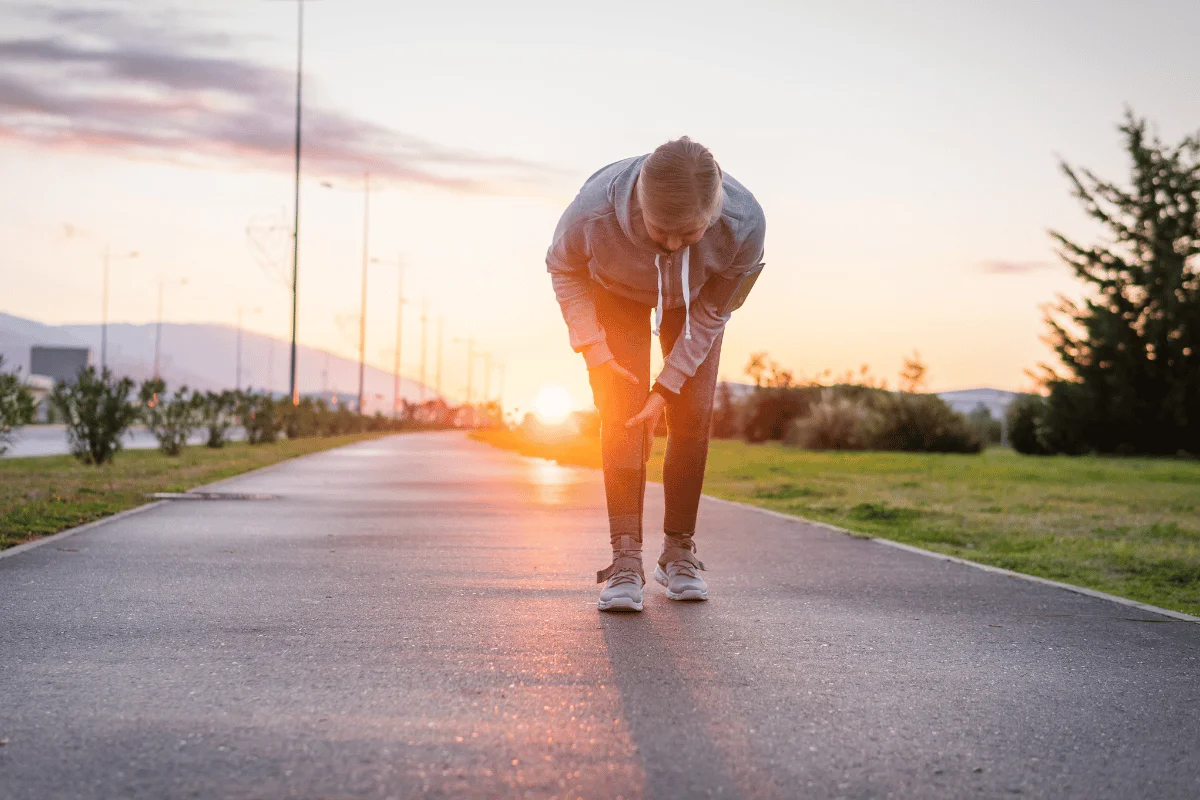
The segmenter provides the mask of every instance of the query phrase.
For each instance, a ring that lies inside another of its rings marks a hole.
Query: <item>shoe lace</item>
[[[641,579],[636,571],[627,569],[621,570],[614,573],[608,582],[608,587],[615,587],[625,585],[632,585],[636,586],[641,585]]]
[[[691,578],[697,578],[699,577],[695,567],[691,562],[684,560],[677,560],[668,563],[666,566],[666,572],[670,575],[682,575]]]

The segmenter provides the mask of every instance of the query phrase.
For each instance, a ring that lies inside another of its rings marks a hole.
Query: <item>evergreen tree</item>
[[[1133,163],[1129,188],[1105,181],[1088,171],[1061,164],[1086,212],[1105,227],[1107,241],[1087,248],[1052,230],[1060,255],[1089,289],[1080,303],[1061,297],[1047,317],[1049,341],[1066,370],[1063,375],[1045,366],[1044,382],[1050,393],[1039,434],[1046,449],[1059,452],[1200,453],[1200,137],[1192,135],[1173,147],[1164,146],[1157,136],[1147,133],[1145,121],[1128,112],[1120,130]]]

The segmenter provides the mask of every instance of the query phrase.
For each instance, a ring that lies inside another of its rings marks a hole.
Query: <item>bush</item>
[[[807,416],[793,421],[787,439],[788,443],[808,450],[861,450],[868,446],[867,433],[873,426],[869,412],[862,400],[855,400],[845,396],[839,396],[832,390],[826,390]]]
[[[248,443],[253,444],[274,443],[283,427],[280,404],[276,402],[269,393],[240,392],[236,413],[240,423],[245,430]]]
[[[324,402],[320,399],[314,400],[309,397],[302,397],[297,405],[286,405],[282,411],[284,431],[288,439],[306,438],[322,435],[322,419],[328,412]]]
[[[1007,417],[1010,443],[1016,452],[1032,455],[1045,455],[1049,452],[1042,443],[1038,432],[1044,424],[1045,410],[1045,400],[1037,395],[1021,395],[1014,400],[1007,410]]]
[[[967,417],[967,421],[972,429],[985,444],[999,444],[1002,438],[1003,428],[1001,421],[993,417],[989,408],[981,403]]]
[[[904,393],[882,393],[875,398],[870,429],[865,436],[871,449],[918,452],[979,453],[983,448],[984,442],[971,427],[964,416],[955,412],[942,400],[935,395]]]
[[[235,420],[238,400],[237,392],[226,390],[218,393],[209,391],[204,394],[200,410],[200,424],[207,430],[208,436],[205,445],[210,448],[221,448],[226,443],[229,429]]]
[[[110,461],[122,447],[121,438],[138,417],[138,408],[128,399],[135,383],[129,378],[114,379],[111,372],[106,369],[98,376],[93,366],[81,370],[75,382],[71,384],[61,382],[56,385],[50,397],[51,405],[66,424],[71,451],[81,462],[97,465]]]
[[[810,387],[757,388],[744,405],[743,436],[747,442],[756,443],[771,440],[782,440],[788,432],[794,419],[807,415],[817,398],[817,389]]]
[[[200,427],[203,398],[200,394],[189,392],[187,385],[180,387],[173,395],[167,394],[165,382],[160,378],[154,378],[143,382],[139,395],[142,406],[142,417],[147,426],[158,441],[160,450],[167,456],[176,456],[181,452],[192,432]]]
[[[13,436],[13,429],[28,424],[33,421],[35,404],[33,396],[29,389],[20,379],[19,370],[11,373],[2,371],[4,358],[0,355],[0,454],[6,452]]]

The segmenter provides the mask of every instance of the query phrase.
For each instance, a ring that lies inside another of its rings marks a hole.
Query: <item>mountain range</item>
[[[163,323],[159,372],[170,388],[184,385],[200,390],[234,389],[237,381],[237,328],[229,325],[202,323]],[[88,347],[91,351],[91,363],[98,365],[102,327],[97,324],[52,325],[0,312],[0,355],[4,356],[5,368],[19,367],[28,375],[32,346]],[[279,394],[288,392],[290,342],[250,331],[242,331],[241,388],[268,389]],[[358,388],[358,362],[300,344],[297,349],[298,388],[302,394],[317,393],[356,397]],[[155,324],[110,323],[108,327],[108,366],[114,373],[141,381],[154,375]],[[364,377],[367,413],[390,410],[394,383],[392,373],[367,365]],[[435,397],[435,391],[410,378],[401,376],[401,395],[410,402]]]

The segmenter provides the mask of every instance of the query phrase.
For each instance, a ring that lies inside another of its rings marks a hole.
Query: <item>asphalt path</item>
[[[68,454],[70,450],[65,426],[61,424],[27,426],[16,429],[12,442],[5,453],[0,454],[0,458],[14,458]],[[152,433],[143,426],[133,426],[122,439],[122,445],[127,449],[150,449],[158,446],[158,442]],[[203,444],[207,439],[207,431],[198,430],[192,433],[188,441],[192,444]],[[232,441],[244,438],[244,431],[239,427],[234,427],[229,432],[228,439]]]
[[[703,604],[673,603],[652,583],[643,614],[597,613],[594,571],[608,563],[602,487],[597,473],[515,456],[450,433],[395,436],[293,460],[219,485],[229,492],[273,494],[276,500],[171,501],[0,561],[0,798],[392,798],[429,797],[742,798],[1196,798],[1200,787],[1200,627],[1081,595],[922,556],[716,501],[704,500],[698,537],[713,600]],[[648,519],[661,518],[661,488],[647,494]]]

